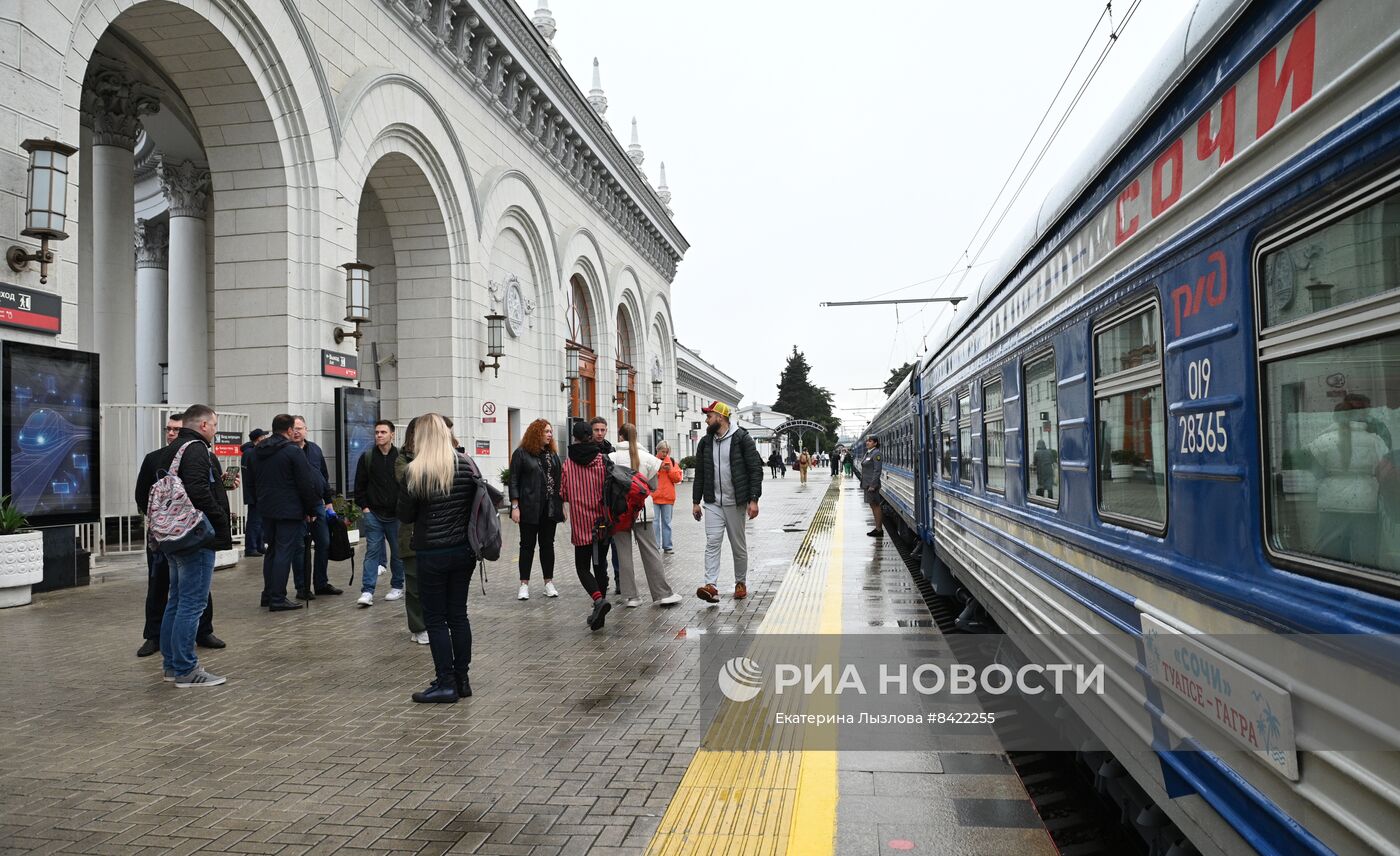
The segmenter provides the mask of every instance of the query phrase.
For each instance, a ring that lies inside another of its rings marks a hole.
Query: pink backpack
[[[163,470],[150,491],[147,506],[147,534],[149,543],[164,552],[178,552],[199,547],[215,533],[204,512],[194,507],[178,474],[184,451],[196,441],[191,440],[180,447],[167,470]]]

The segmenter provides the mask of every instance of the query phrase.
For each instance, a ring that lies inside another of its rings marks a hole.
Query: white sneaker
[[[429,643],[430,640],[426,631],[422,631],[415,633],[410,633],[411,640],[419,644],[425,645]]]
[[[518,591],[518,600],[529,600],[529,589],[528,584],[521,584]]]
[[[404,590],[399,588],[391,588],[385,599],[387,601],[395,601],[404,598]]]
[[[674,605],[680,603],[682,599],[680,595],[674,593],[671,595],[656,601],[656,605],[665,606]]]
[[[626,600],[625,605],[628,608],[635,608],[640,606],[640,600],[637,598],[630,598]]]
[[[372,592],[362,592],[356,603],[361,607],[368,607],[372,606],[374,601]]]
[[[559,592],[552,581],[545,582],[544,592],[547,597],[554,598],[559,596]]]

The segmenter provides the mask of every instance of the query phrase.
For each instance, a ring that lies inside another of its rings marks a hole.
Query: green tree
[[[788,414],[794,418],[810,420],[824,426],[825,432],[817,438],[818,449],[812,451],[830,451],[837,446],[837,430],[842,420],[833,416],[832,392],[810,382],[811,367],[804,355],[794,346],[781,375],[778,387],[778,396],[773,406],[774,410]]]
[[[889,379],[885,382],[883,390],[886,396],[891,395],[904,379],[915,367],[914,362],[907,362],[902,366],[892,370]]]

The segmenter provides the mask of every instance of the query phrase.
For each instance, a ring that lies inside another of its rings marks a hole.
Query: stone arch
[[[481,182],[481,215],[478,224],[478,233],[483,240],[500,232],[502,219],[510,215],[529,223],[537,246],[535,250],[544,263],[544,270],[552,272],[557,278],[559,269],[554,242],[554,229],[542,196],[529,177],[520,170],[495,168],[489,171]]]
[[[135,304],[121,270],[130,258],[130,223],[120,241],[111,200],[124,195],[130,176],[111,183],[117,159],[108,154],[95,169],[94,152],[93,135],[80,124],[89,72],[100,64],[99,43],[104,37],[141,56],[160,73],[158,84],[204,95],[188,107],[208,163],[207,210],[201,197],[197,206],[207,223],[208,242],[198,250],[209,261],[203,279],[207,298],[209,334],[198,338],[212,343],[210,398],[224,406],[263,415],[309,397],[302,394],[317,357],[291,351],[292,331],[324,276],[319,257],[321,234],[316,164],[330,147],[330,129],[336,125],[314,48],[293,4],[269,0],[210,0],[204,2],[161,0],[85,0],[76,8],[64,58],[60,136],[79,140],[79,327],[85,344],[104,350],[104,368],[117,372],[115,385],[104,385],[104,397],[132,398],[125,363],[135,361],[129,346],[114,339],[125,334]],[[106,295],[97,298],[92,283],[102,281]],[[126,253],[110,252],[124,241]],[[309,129],[326,129],[322,138]]]
[[[554,291],[553,264],[537,221],[527,211],[512,204],[499,217],[496,230],[484,256],[490,311],[506,314],[506,365],[502,370],[505,374],[500,383],[494,383],[494,375],[486,380],[496,389],[494,396],[504,398],[504,406],[518,410],[520,414],[551,415],[557,403],[563,368],[560,333],[555,321],[557,297]],[[516,310],[511,295],[512,286],[518,287],[523,303]],[[520,438],[510,435],[507,439],[507,451]]]

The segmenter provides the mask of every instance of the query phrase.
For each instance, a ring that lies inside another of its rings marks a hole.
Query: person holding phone
[[[663,550],[664,554],[674,554],[672,525],[674,506],[676,499],[676,485],[682,481],[683,473],[671,456],[671,446],[664,440],[656,446],[656,456],[661,462],[657,480],[657,487],[652,499],[655,507],[656,528],[655,535],[657,546]]]

